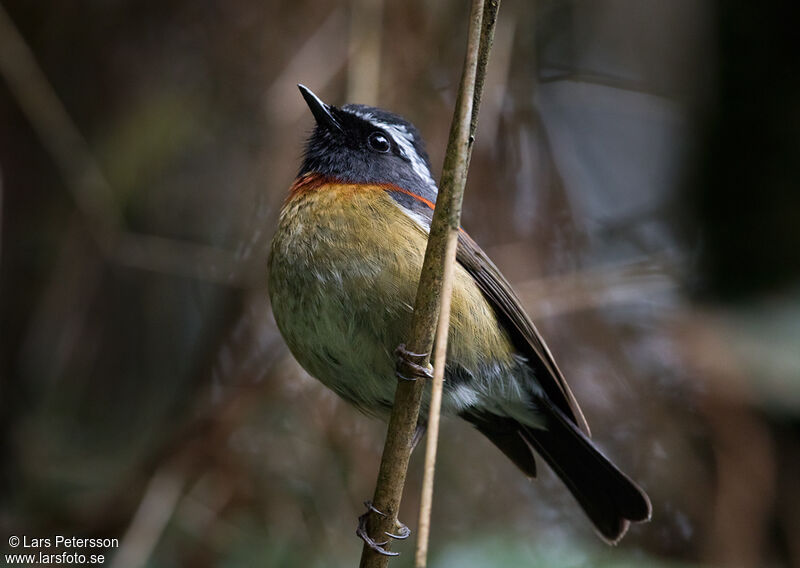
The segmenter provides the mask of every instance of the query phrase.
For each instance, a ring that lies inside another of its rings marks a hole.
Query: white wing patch
[[[402,208],[404,213],[410,217],[427,235],[430,231],[430,221],[421,215],[417,213],[406,208],[399,204],[396,205]]]

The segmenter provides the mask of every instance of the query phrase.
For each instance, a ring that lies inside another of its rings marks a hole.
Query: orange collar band
[[[410,191],[393,184],[388,183],[374,184],[361,184],[344,181],[317,173],[306,173],[295,181],[290,188],[289,193],[290,198],[300,194],[309,192],[320,189],[324,186],[332,184],[358,187],[366,190],[375,189],[373,190],[395,191],[403,193],[415,199],[424,204],[432,210],[434,209],[434,203]]]
[[[432,212],[436,205],[429,200],[401,187],[391,183],[371,184],[359,184],[350,182],[346,182],[332,177],[313,172],[305,174],[297,179],[290,188],[287,201],[294,197],[302,194],[320,189],[327,185],[343,185],[360,188],[366,190],[396,191],[407,195],[428,207]],[[459,232],[467,235],[463,228],[459,227]]]

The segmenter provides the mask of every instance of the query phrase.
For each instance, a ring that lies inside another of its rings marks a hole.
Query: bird
[[[423,140],[417,128],[403,117],[385,110],[360,104],[328,105],[304,85],[297,85],[316,122],[305,145],[302,164],[282,208],[268,257],[268,291],[276,324],[294,358],[310,374],[365,414],[388,420],[397,383],[395,350],[409,333],[416,291],[438,190]],[[653,510],[648,495],[595,446],[582,411],[548,347],[506,278],[466,231],[459,231],[441,412],[463,418],[487,438],[529,478],[536,477],[540,457],[565,484],[604,541],[616,545],[633,522],[649,521]],[[424,431],[429,395],[425,395],[417,433]]]

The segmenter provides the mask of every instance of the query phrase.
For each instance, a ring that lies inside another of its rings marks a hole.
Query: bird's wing
[[[516,347],[526,356],[533,367],[538,381],[551,402],[575,422],[586,434],[590,435],[589,427],[573,394],[543,339],[523,308],[519,299],[503,275],[486,254],[464,231],[460,231],[457,253],[457,261],[473,277],[486,298],[492,306]]]
[[[457,251],[457,260],[474,279],[509,334],[514,344],[528,359],[542,388],[551,401],[556,406],[582,430],[589,436],[590,432],[588,425],[576,400],[544,341],[532,322],[523,309],[520,301],[505,278],[485,253],[462,229],[459,233],[459,245]],[[433,215],[434,203],[400,187],[387,185],[384,189],[407,214],[411,214],[429,227]]]

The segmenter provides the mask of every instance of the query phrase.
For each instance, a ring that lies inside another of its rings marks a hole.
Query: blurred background
[[[417,123],[439,173],[464,53],[468,1],[382,1],[128,0],[0,0],[0,549],[8,553],[8,535],[118,537],[106,566],[355,566],[362,548],[353,531],[364,500],[372,495],[386,427],[346,406],[298,368],[274,326],[266,291],[266,255],[278,215],[313,121],[294,84],[304,82],[329,103],[377,103]],[[633,0],[505,0],[501,8],[465,202],[463,225],[506,273],[542,332],[581,402],[598,444],[651,494],[653,522],[636,526],[615,550],[602,545],[567,492],[548,470],[531,484],[483,437],[455,419],[443,424],[434,501],[431,565],[437,567],[800,566],[800,68],[790,8],[782,3]],[[415,529],[423,452],[413,456],[401,517]],[[413,542],[394,547],[404,553],[392,566],[411,566]]]

